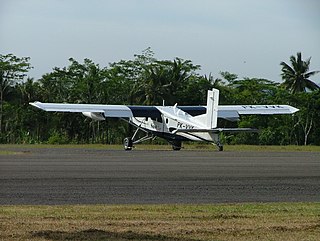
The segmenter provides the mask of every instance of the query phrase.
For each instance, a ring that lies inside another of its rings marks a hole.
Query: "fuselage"
[[[192,130],[199,129],[204,129],[204,126],[194,120],[194,117],[185,112],[178,109],[179,113],[175,113],[174,107],[156,107],[158,108],[162,108],[162,113],[168,113],[155,117],[134,117],[130,118],[130,122],[136,126],[154,134],[154,135],[170,140],[179,140],[184,141],[188,140],[195,141],[204,141],[213,142],[217,141],[218,135],[214,133],[202,132],[192,132]],[[190,132],[182,132],[184,133],[176,132],[179,130],[190,130]]]

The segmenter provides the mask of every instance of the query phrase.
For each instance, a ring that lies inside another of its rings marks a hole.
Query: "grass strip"
[[[221,240],[320,240],[320,203],[270,203],[264,204],[251,203],[247,204],[177,205],[85,205],[51,206],[0,206],[0,240],[107,240],[112,241],[119,240],[162,240],[166,241]]]
[[[19,152],[7,150],[0,150],[0,155],[10,155],[23,154],[23,152]]]

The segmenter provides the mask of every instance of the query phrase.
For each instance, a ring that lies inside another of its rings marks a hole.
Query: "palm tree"
[[[282,74],[281,74],[283,81],[284,79],[283,85],[286,89],[290,90],[291,93],[306,92],[308,90],[315,90],[320,88],[319,86],[309,79],[312,76],[320,72],[318,71],[314,71],[308,72],[309,70],[310,63],[311,57],[309,58],[305,61],[302,60],[300,51],[297,54],[297,58],[294,56],[290,56],[290,60],[292,67],[287,64],[288,63],[282,62],[280,64],[282,67]]]
[[[191,60],[184,60],[176,57],[173,61],[168,60],[158,61],[154,61],[153,63],[146,65],[142,67],[143,71],[140,79],[136,82],[135,86],[132,91],[132,95],[141,97],[137,99],[144,104],[151,105],[161,105],[165,99],[167,105],[172,105],[176,103],[184,94],[185,87],[192,76],[196,76],[195,71],[201,68],[199,65],[193,65]]]
[[[137,97],[137,99],[140,103],[148,105],[161,105],[163,99],[168,95],[169,91],[168,87],[172,84],[169,74],[169,70],[166,65],[161,65],[161,63],[156,63],[144,67],[145,71],[141,77],[136,83],[133,89],[131,94],[135,97]]]

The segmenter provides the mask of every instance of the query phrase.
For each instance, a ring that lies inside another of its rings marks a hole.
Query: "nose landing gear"
[[[129,151],[133,149],[133,145],[147,140],[153,139],[156,137],[138,126],[135,132],[132,137],[126,137],[123,141],[124,150]],[[135,140],[135,138],[139,130],[140,130],[146,133],[147,134],[143,137],[137,140]]]
[[[132,150],[133,146],[133,142],[131,137],[126,137],[123,142],[124,147],[124,151],[125,150],[127,151]]]

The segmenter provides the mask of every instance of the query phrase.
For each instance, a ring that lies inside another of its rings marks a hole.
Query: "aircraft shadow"
[[[49,230],[36,232],[32,232],[32,236],[35,238],[44,238],[48,240],[53,240],[53,241],[57,240],[61,241],[66,240],[89,241],[97,241],[95,240],[104,241],[119,241],[135,240],[150,241],[154,240],[169,241],[195,241],[195,239],[191,239],[171,237],[165,235],[161,235],[141,234],[129,231],[125,232],[111,232],[102,230],[94,229],[90,229],[77,232],[73,232],[55,231]]]

